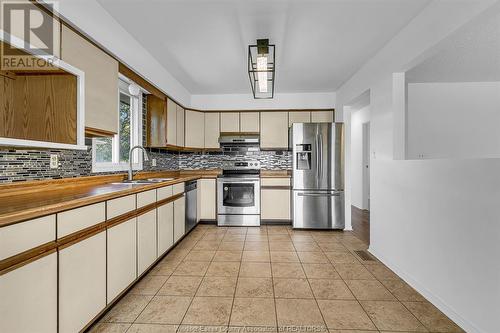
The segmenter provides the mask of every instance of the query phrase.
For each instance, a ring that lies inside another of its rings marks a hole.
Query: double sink
[[[121,182],[115,182],[111,184],[116,185],[121,184],[130,185],[143,185],[159,183],[163,182],[168,181],[174,180],[176,178],[150,178],[148,179],[129,180],[125,180]]]

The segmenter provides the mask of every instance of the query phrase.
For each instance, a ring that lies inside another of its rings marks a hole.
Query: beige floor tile
[[[302,263],[329,263],[329,261],[327,257],[321,252],[297,252],[299,258]]]
[[[345,282],[348,286],[354,295],[358,300],[367,300],[390,301],[395,301],[396,299],[379,281],[375,280],[345,280]]]
[[[235,297],[231,314],[230,325],[239,326],[276,326],[276,319],[274,299],[270,298],[236,298]]]
[[[297,252],[287,251],[271,251],[270,254],[271,258],[271,262],[299,262],[299,259],[296,253]]]
[[[399,302],[383,301],[360,301],[363,307],[379,330],[392,331],[400,331],[423,332],[427,331],[425,327]]]
[[[242,251],[224,251],[218,250],[215,254],[213,261],[218,261],[216,262],[225,261],[241,261],[242,253]]]
[[[171,276],[165,283],[162,288],[158,291],[158,295],[181,296],[194,296],[202,279],[202,276]]]
[[[226,234],[223,239],[223,242],[244,242],[246,238],[246,235],[244,234]]]
[[[220,243],[219,250],[232,251],[242,251],[244,246],[244,242],[242,241],[224,241]]]
[[[243,251],[242,260],[242,261],[261,262],[269,262],[270,258],[269,251]]]
[[[191,297],[175,296],[155,296],[146,307],[139,316],[136,321],[138,323],[146,323],[169,324],[180,324],[185,313],[191,301]]]
[[[274,242],[285,241],[287,242],[292,240],[288,234],[269,234],[268,236],[269,242]]]
[[[200,241],[194,246],[193,250],[202,251],[204,251],[217,250],[220,244],[220,241]]]
[[[304,278],[306,277],[301,264],[299,263],[274,263],[273,261],[272,266],[272,273],[273,277],[278,278]]]
[[[313,295],[307,279],[299,279],[277,278],[273,278],[274,292],[276,298],[313,298]]]
[[[429,302],[404,302],[404,305],[409,309],[411,313],[415,316],[426,326],[429,331],[434,332],[463,332],[463,330],[459,327],[438,309]]]
[[[227,229],[227,233],[230,234],[246,234],[248,229],[247,227],[231,227]]]
[[[325,254],[330,261],[335,264],[342,263],[360,263],[358,259],[355,256],[348,252],[337,251],[337,252],[333,251],[331,252],[325,252]]]
[[[214,296],[229,297],[233,297],[235,291],[237,279],[236,277],[210,277],[206,276],[203,280],[197,292],[196,296]]]
[[[292,242],[290,241],[272,241],[274,242],[269,242],[269,247],[271,251],[295,251],[295,247],[294,247]]]
[[[323,251],[328,252],[339,252],[341,251],[348,252],[347,248],[342,244],[339,242],[318,242],[318,245]]]
[[[269,235],[276,234],[288,234],[288,232],[289,228],[285,226],[274,226],[270,225],[272,226],[268,226],[267,231]]]
[[[307,234],[302,234],[292,233],[290,236],[294,244],[297,243],[305,242],[306,243],[311,243],[315,242],[312,236]]]
[[[208,268],[207,273],[206,271],[206,276],[217,276],[221,277],[236,276],[238,275],[240,264],[240,262],[212,262]]]
[[[128,322],[127,324],[121,323],[105,323],[101,322],[96,324],[87,332],[90,333],[125,333],[130,326]]]
[[[233,298],[217,297],[195,297],[188,310],[182,322],[183,324],[200,325],[227,325],[229,322]]]
[[[150,271],[149,275],[161,275],[168,276],[172,274],[177,266],[180,264],[180,260],[179,262],[169,262],[161,261]]]
[[[314,242],[295,242],[293,243],[296,250],[296,251],[301,252],[320,252],[322,251],[320,247]]]
[[[271,267],[270,263],[245,262],[242,262],[240,268],[239,276],[244,277],[271,277]]]
[[[224,234],[217,234],[211,233],[209,234],[205,234],[202,238],[201,240],[204,241],[220,241],[224,238]]]
[[[178,330],[178,325],[174,325],[152,324],[133,324],[127,332],[128,333],[174,333]]]
[[[400,278],[393,272],[382,264],[376,264],[372,265],[365,265],[366,269],[370,271],[377,279],[382,280],[389,280],[394,279],[399,280]]]
[[[238,279],[235,296],[238,297],[253,297],[251,298],[260,297],[273,297],[273,286],[271,278],[249,278],[239,277]]]
[[[336,270],[344,280],[365,279],[376,279],[363,265],[359,264],[334,264],[334,267]]]
[[[367,330],[376,329],[376,328],[366,313],[357,301],[341,300],[317,300],[322,314],[329,329],[356,329]]]
[[[211,261],[214,256],[215,252],[214,250],[203,251],[193,250],[182,260],[187,261]]]
[[[267,234],[247,234],[245,240],[247,242],[266,242],[268,241],[268,237]]]
[[[314,294],[317,299],[330,299],[349,300],[353,300],[355,299],[353,295],[347,286],[342,280],[322,279],[310,279],[309,282]]]
[[[104,322],[113,322],[130,323],[134,322],[141,312],[145,308],[152,298],[152,296],[146,296],[127,294],[115,305],[105,315],[102,320]]]
[[[278,326],[290,326],[288,325],[297,326],[324,327],[325,325],[322,316],[315,300],[309,299],[275,299],[276,306]]]
[[[207,270],[210,263],[208,262],[182,262],[176,269],[173,273],[173,275],[194,276],[204,276]]]
[[[129,294],[142,295],[149,295],[154,296],[162,286],[166,282],[169,277],[160,275],[150,275],[148,274],[141,279],[130,291]]]
[[[340,279],[339,275],[335,270],[332,265],[328,264],[304,264],[306,263],[302,264],[302,265],[306,275],[308,279]]]
[[[399,301],[407,301],[411,302],[415,301],[418,302],[422,302],[426,301],[425,298],[416,291],[402,280],[379,280]]]
[[[247,240],[244,245],[244,250],[247,251],[268,251],[269,249],[269,244],[267,240],[263,241],[249,241]]]
[[[376,330],[341,330],[329,329],[329,333],[377,333],[380,331]],[[391,332],[394,333],[402,333],[400,332]],[[390,333],[388,332],[382,332],[385,333]]]

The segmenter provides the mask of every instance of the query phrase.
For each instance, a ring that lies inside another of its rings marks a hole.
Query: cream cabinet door
[[[261,148],[288,148],[288,112],[261,112],[260,117],[260,126]]]
[[[137,248],[136,244],[137,234],[137,228],[136,217],[112,227],[107,230],[107,304],[111,303],[117,296],[137,278]]]
[[[40,333],[50,333],[57,332],[57,253],[53,253],[0,276],[0,332],[17,333],[37,332]]]
[[[185,232],[185,198],[184,196],[174,201],[174,243],[184,236]]]
[[[205,132],[205,123],[204,119],[205,117],[203,112],[194,111],[190,110],[185,110],[186,134],[186,139],[185,146],[195,148],[204,148]]]
[[[240,132],[240,113],[238,112],[222,112],[220,115],[220,132]]]
[[[96,316],[106,305],[106,232],[104,231],[89,238],[65,248],[59,251],[59,333],[71,333],[78,332]]]
[[[200,179],[200,187],[198,191],[200,194],[200,209],[199,220],[216,220],[216,179]]]
[[[311,122],[321,123],[322,122],[334,122],[334,112],[332,111],[313,111],[315,112],[311,112]]]
[[[137,276],[139,276],[148,268],[153,264],[157,257],[157,240],[156,217],[156,210],[152,210],[137,217],[137,247],[138,251],[137,256]]]
[[[173,145],[177,145],[177,106],[175,102],[168,98],[167,101],[167,144]]]
[[[256,132],[258,133],[260,129],[260,116],[259,112],[240,112],[240,131],[243,132]]]
[[[207,148],[220,148],[219,142],[220,130],[220,113],[216,112],[205,112],[205,121],[204,136],[205,134],[204,147]]]
[[[177,135],[176,142],[177,146],[184,147],[185,145],[185,110],[181,107],[178,105],[176,105],[177,111]]]
[[[311,122],[311,112],[305,111],[298,111],[296,112],[289,112],[289,126],[290,126],[294,123],[307,123]]]
[[[172,201],[157,208],[157,215],[158,237],[158,256],[162,255],[173,245],[174,215],[174,205]]]

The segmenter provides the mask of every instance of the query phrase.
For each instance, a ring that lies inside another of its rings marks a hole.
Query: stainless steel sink
[[[111,183],[115,185],[118,184],[139,185],[143,185],[150,184],[159,183],[161,182],[173,180],[175,178],[151,178],[149,179],[145,179],[129,180],[125,180],[121,182],[117,182]]]

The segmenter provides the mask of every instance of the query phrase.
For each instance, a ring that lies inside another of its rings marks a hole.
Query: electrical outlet
[[[56,154],[51,154],[50,157],[50,168],[53,169],[57,169],[58,167],[58,155]]]
[[[153,158],[151,162],[151,164],[153,167],[157,166],[157,162],[155,158]]]

